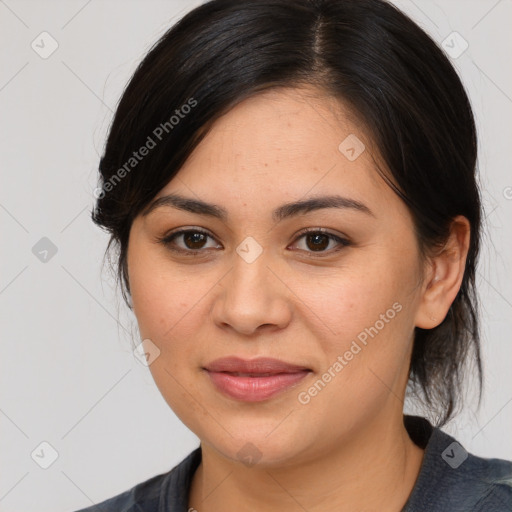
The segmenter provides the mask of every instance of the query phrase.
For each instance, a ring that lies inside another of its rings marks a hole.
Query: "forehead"
[[[361,122],[338,100],[311,88],[283,88],[261,92],[241,102],[216,121],[207,135],[194,150],[178,173],[157,196],[184,189],[199,197],[220,202],[237,198],[264,200],[265,204],[281,204],[283,199],[292,200],[308,195],[337,193],[367,202],[376,200],[391,191],[377,173],[377,159],[371,140]]]
[[[337,100],[314,89],[308,88],[282,88],[274,90],[264,91],[241,102],[215,122],[202,147],[198,149],[195,156],[203,156],[206,151],[214,158],[262,160],[283,157],[284,161],[297,160],[319,160],[321,151],[337,158],[339,154],[339,143],[351,134],[358,135],[359,140],[368,139],[365,131],[352,113]]]

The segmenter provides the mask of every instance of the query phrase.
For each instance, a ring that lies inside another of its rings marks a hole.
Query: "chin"
[[[219,454],[228,459],[239,462],[243,466],[250,468],[257,467],[262,469],[296,464],[299,456],[306,448],[302,445],[305,441],[303,433],[290,431],[289,427],[278,434],[276,427],[282,419],[270,423],[266,422],[259,429],[253,424],[249,424],[244,427],[240,425],[238,429],[229,428],[230,435],[224,432],[223,438],[201,438],[208,445],[214,448]]]

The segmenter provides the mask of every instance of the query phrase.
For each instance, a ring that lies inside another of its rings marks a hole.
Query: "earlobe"
[[[430,264],[431,268],[423,288],[420,305],[416,315],[415,326],[425,329],[431,329],[439,325],[444,319],[460,288],[464,275],[466,260],[469,247],[470,233],[470,222],[464,217],[459,215],[453,219],[449,237],[444,246],[436,255],[430,258]]]

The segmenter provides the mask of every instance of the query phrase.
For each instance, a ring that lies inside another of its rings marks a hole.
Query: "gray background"
[[[157,38],[184,13],[202,2],[166,1],[44,1],[0,0],[0,31],[1,53],[0,78],[1,156],[0,221],[2,240],[0,283],[0,312],[2,337],[0,422],[1,442],[0,511],[69,511],[94,504],[174,466],[199,444],[197,437],[181,424],[160,395],[147,368],[140,364],[131,353],[131,336],[138,340],[135,320],[124,307],[107,268],[100,268],[108,237],[92,224],[89,215],[97,182],[96,171],[107,128],[122,90],[141,58]],[[403,0],[396,3],[440,43],[455,45],[451,32],[456,31],[470,44],[465,52],[452,60],[461,75],[472,100],[480,134],[480,164],[487,228],[478,274],[483,310],[483,348],[486,371],[486,390],[480,411],[469,408],[446,427],[469,451],[482,456],[512,459],[512,383],[510,332],[512,327],[511,246],[512,182],[510,163],[512,74],[510,70],[512,2],[508,0],[451,1]],[[47,237],[58,250],[43,263],[32,250],[49,244],[41,238]],[[39,44],[39,52],[51,50],[51,41],[42,32],[47,31],[59,46],[53,54],[44,59],[30,45]],[[48,442],[59,456],[46,470],[39,466],[51,463],[52,450],[41,442]]]

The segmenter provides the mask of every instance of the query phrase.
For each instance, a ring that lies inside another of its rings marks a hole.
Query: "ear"
[[[431,329],[442,323],[460,288],[463,279],[470,238],[470,223],[466,217],[459,215],[452,220],[449,237],[444,247],[434,256],[429,257],[428,268],[422,290],[422,294],[416,315],[415,326],[425,329]]]

